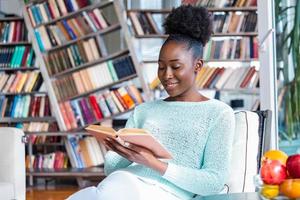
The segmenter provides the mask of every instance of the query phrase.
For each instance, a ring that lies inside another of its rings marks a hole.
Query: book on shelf
[[[50,107],[48,106],[50,106],[48,102],[48,96],[42,95],[43,96],[31,95],[25,95],[5,96],[1,95],[0,98],[0,111],[1,117],[19,118],[36,117],[40,117],[51,116]]]
[[[34,65],[35,61],[35,57],[34,52],[31,46],[27,45],[26,46],[22,45],[17,45],[19,46],[14,46],[0,47],[0,68],[20,68],[31,67]]]
[[[49,0],[47,1],[37,2],[29,4],[26,8],[32,25],[34,27],[40,24],[52,21],[60,17],[79,10],[90,5],[92,3],[88,0],[65,0],[67,1],[59,0]]]
[[[148,131],[144,129],[130,128],[124,128],[117,131],[110,127],[108,127],[97,125],[91,125],[85,128],[85,129],[95,137],[101,142],[104,142],[105,139],[108,138],[115,140],[127,148],[131,147],[127,145],[129,144],[134,144],[148,149],[153,152],[156,157],[159,158],[167,159],[171,159],[172,157],[171,153]]]
[[[33,168],[34,169],[60,169],[67,168],[68,166],[68,157],[65,152],[60,151],[56,151],[51,153],[45,154],[39,154],[41,153],[34,155],[26,155],[26,168],[29,169]]]
[[[182,4],[189,4],[197,6],[210,7],[220,8],[227,7],[242,7],[257,6],[257,0],[234,0],[236,1],[228,0],[181,0]]]
[[[117,114],[130,110],[135,106],[143,102],[143,98],[140,93],[135,86],[131,85],[126,86],[115,89],[110,90],[106,89],[100,92],[94,93],[86,97],[81,98],[63,102],[59,104],[63,117],[65,123],[68,130],[75,129],[99,121],[103,120]]]
[[[65,137],[65,145],[69,159],[70,159],[71,166],[75,168],[87,168],[87,167],[103,165],[104,163],[104,158],[103,153],[99,144],[97,140],[93,137],[89,137],[80,138],[75,136]]]
[[[94,9],[81,12],[71,18],[63,19],[55,22],[48,25],[42,25],[38,27],[34,30],[37,37],[39,38],[38,43],[42,51],[46,51],[54,47],[63,45],[70,41],[75,41],[80,38],[93,33],[106,29],[110,27],[112,22],[109,22],[101,10],[101,8],[94,8]]]
[[[14,20],[4,21],[0,21],[0,43],[8,43],[23,42],[27,40],[27,33],[25,30],[26,28],[24,24],[24,22],[21,18],[21,20]],[[2,19],[5,20],[5,18]]]

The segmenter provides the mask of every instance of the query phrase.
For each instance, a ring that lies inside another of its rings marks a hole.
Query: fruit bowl
[[[300,198],[300,179],[286,179],[279,185],[272,185],[264,184],[259,175],[257,175],[254,180],[255,184],[257,190],[260,194],[261,199],[266,200],[270,199],[275,200],[296,199]]]

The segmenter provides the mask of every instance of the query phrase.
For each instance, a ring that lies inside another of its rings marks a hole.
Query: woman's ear
[[[196,61],[195,68],[195,72],[198,73],[202,67],[203,65],[203,60],[201,59],[197,59]]]

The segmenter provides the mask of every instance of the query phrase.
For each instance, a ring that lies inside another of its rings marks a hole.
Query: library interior
[[[67,199],[71,200],[88,199],[122,199],[126,200],[159,199],[253,199],[300,198],[300,1],[294,0],[92,0],[0,0],[0,199],[35,200]],[[115,193],[109,186],[121,191]]]

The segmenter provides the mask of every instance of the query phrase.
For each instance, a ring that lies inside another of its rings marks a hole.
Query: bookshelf
[[[37,56],[36,61],[40,68],[49,97],[52,110],[58,125],[57,130],[24,131],[29,139],[28,147],[30,155],[34,155],[35,149],[43,149],[44,154],[29,159],[33,167],[28,168],[27,175],[31,179],[29,184],[33,184],[32,177],[71,177],[76,178],[78,183],[82,184],[82,178],[103,176],[103,156],[105,149],[97,143],[96,148],[95,143],[83,129],[89,125],[107,122],[132,111],[134,106],[148,99],[146,85],[141,77],[141,73],[137,67],[137,59],[132,46],[123,36],[128,32],[125,20],[119,12],[123,12],[118,1],[99,2],[95,1],[73,10],[66,5],[67,12],[61,14],[63,5],[53,4],[58,1],[47,0],[45,1],[34,1],[26,3],[22,2],[23,13],[25,22],[28,29],[28,35]],[[67,153],[70,165],[57,168],[51,162],[51,156],[62,153]],[[86,151],[83,145],[90,145],[97,149],[97,159],[90,154],[92,162],[87,159],[86,155],[79,153]],[[59,15],[49,14],[47,10],[51,10],[53,5],[58,8]],[[60,137],[61,141],[46,142],[39,143],[40,140],[45,141],[45,138],[55,138]],[[40,165],[39,162],[50,162],[50,169],[46,169],[47,164]],[[141,96],[140,86],[145,93]],[[134,86],[137,82],[139,89]],[[63,29],[68,30],[63,33]],[[80,148],[80,152],[76,152]]]
[[[120,41],[122,34],[126,33],[126,29],[124,29],[124,19],[120,16],[116,10],[120,9],[118,3],[110,1],[111,2],[97,2],[84,6],[77,10],[66,9],[71,11],[64,14],[66,15],[55,17],[46,17],[41,14],[40,21],[36,9],[37,7],[42,14],[44,10],[39,8],[42,3],[31,3],[24,5],[24,18],[29,30],[29,35],[32,41],[35,52],[39,55],[37,60],[41,65],[41,71],[44,78],[49,95],[60,130],[64,131],[69,130],[82,130],[86,125],[96,123],[106,119],[106,116],[92,120],[84,120],[84,123],[80,123],[74,122],[75,112],[79,113],[83,118],[87,118],[83,106],[79,101],[104,92],[112,88],[115,92],[118,87],[126,88],[127,82],[139,78],[142,88],[145,84],[143,79],[140,76],[140,71],[136,66],[137,64],[136,57],[132,52],[132,46],[125,41]],[[123,44],[118,50],[112,50],[107,43],[115,39]],[[66,38],[60,41],[55,36],[58,28],[62,33],[61,23],[68,31],[62,35]],[[77,24],[81,24],[83,18],[88,23],[79,27],[89,27],[78,30],[72,29]],[[73,102],[79,102],[80,109],[75,110],[74,107],[65,108]],[[131,109],[128,107],[110,115],[107,119]],[[98,50],[97,54],[92,57],[88,54],[93,54],[91,47],[94,51]],[[99,16],[105,21],[101,23]],[[99,73],[99,78],[94,75]],[[68,116],[63,115],[68,111]],[[124,65],[123,69],[119,68]],[[69,125],[70,121],[73,126]],[[133,100],[137,98],[133,96]]]
[[[237,1],[232,5],[228,5],[230,1],[221,1],[225,4],[221,6],[219,1],[192,1],[195,6],[205,6],[212,13],[212,17],[214,22],[212,40],[205,46],[203,58],[205,65],[209,70],[201,75],[208,78],[202,80],[202,84],[199,84],[199,89],[203,94],[215,92],[215,95],[211,97],[219,98],[229,103],[228,99],[241,96],[249,96],[252,100],[254,105],[259,97],[259,81],[258,77],[259,71],[258,44],[257,7],[254,1],[251,0],[242,2]],[[171,8],[164,7],[165,3],[149,5],[150,3],[142,1],[138,3],[130,0],[127,4],[127,21],[132,33],[132,43],[136,43],[136,50],[140,57],[141,63],[140,67],[143,71],[149,84],[149,88],[153,91],[153,98],[162,98],[165,94],[162,87],[159,86],[159,82],[154,71],[157,69],[157,61],[159,48],[153,47],[154,45],[161,46],[163,42],[168,36],[164,34],[162,25],[163,19],[170,13]],[[216,75],[216,68],[229,67],[233,66],[234,68],[247,67],[247,70],[242,73],[235,72],[239,80],[225,87],[225,84],[220,87],[215,87],[213,80],[222,77]],[[240,87],[245,78],[250,79],[255,83]],[[255,75],[247,76],[253,66],[255,67]],[[148,50],[145,46],[151,46],[154,50]],[[250,110],[252,106],[244,107]],[[258,76],[254,82],[255,76]],[[172,2],[173,4],[176,5],[176,2]]]

